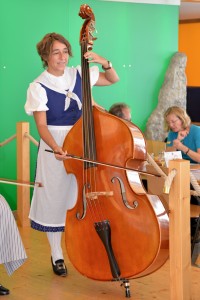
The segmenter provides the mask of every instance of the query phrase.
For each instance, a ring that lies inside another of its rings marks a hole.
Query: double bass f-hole
[[[81,220],[85,218],[86,214],[87,203],[86,194],[86,188],[90,188],[90,185],[89,184],[85,184],[83,188],[82,196],[83,198],[83,202],[82,200],[83,206],[83,212],[81,216],[80,217],[80,213],[78,211],[76,215],[76,216],[78,220]]]
[[[133,206],[130,206],[127,200],[125,187],[123,181],[117,176],[118,177],[113,177],[111,180],[112,183],[116,182],[115,181],[115,179],[117,179],[119,183],[121,192],[122,199],[125,206],[129,209],[134,209],[138,207],[138,203],[137,200],[134,200],[133,202]]]
[[[86,190],[90,189],[90,184],[86,183],[83,188],[83,194],[82,192],[83,197],[83,201],[82,202],[83,206],[83,210],[82,215],[78,212],[77,212],[76,216],[78,220],[82,220],[86,215],[87,205],[87,198],[88,198],[92,200],[96,200],[98,197],[103,196],[113,196],[113,192],[112,191],[108,192],[96,192],[86,193]],[[136,200],[133,201],[133,206],[129,205],[127,199],[125,187],[123,182],[118,176],[111,178],[111,182],[114,184],[115,183],[115,179],[119,182],[122,199],[123,202],[125,206],[129,209],[134,209],[138,207],[138,201]]]
[[[113,191],[107,191],[109,192],[102,191],[104,192],[98,191],[94,192],[90,191],[92,192],[87,191],[91,188],[90,184],[86,183],[83,188],[82,197],[83,199],[82,203],[83,209],[82,216],[78,211],[76,215],[76,216],[78,220],[83,220],[86,215],[87,205],[87,199],[90,199],[88,200],[93,201],[98,200],[99,197],[106,197],[113,196]]]

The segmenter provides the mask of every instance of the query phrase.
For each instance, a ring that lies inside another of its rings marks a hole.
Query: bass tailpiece
[[[119,277],[121,273],[119,267],[115,258],[111,243],[111,231],[110,224],[108,220],[106,220],[99,222],[95,222],[94,225],[95,229],[101,240],[102,241],[107,253],[109,261],[111,271],[113,278],[119,278]]]

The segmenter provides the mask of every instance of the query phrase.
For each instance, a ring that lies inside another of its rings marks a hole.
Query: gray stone
[[[168,133],[164,130],[164,114],[167,109],[172,106],[179,106],[186,109],[186,93],[187,81],[185,73],[185,69],[187,61],[187,57],[185,53],[180,52],[176,52],[173,56],[171,60],[165,76],[164,81],[159,93],[158,100],[158,104],[156,108],[152,113],[147,122],[145,134],[146,139],[153,140],[157,140],[164,141]]]

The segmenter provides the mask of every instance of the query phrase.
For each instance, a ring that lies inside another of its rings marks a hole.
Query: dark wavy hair
[[[66,46],[68,50],[69,56],[72,56],[72,53],[71,46],[68,40],[66,39],[61,35],[53,32],[54,33],[49,33],[45,35],[41,41],[36,45],[37,51],[39,55],[41,58],[43,65],[43,66],[45,69],[48,65],[47,61],[52,49],[53,43],[54,41],[58,41],[66,45]]]

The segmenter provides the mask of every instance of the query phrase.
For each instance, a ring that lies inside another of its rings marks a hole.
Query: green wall
[[[95,101],[108,109],[113,102],[125,101],[132,107],[133,122],[144,130],[147,119],[157,104],[159,90],[162,84],[169,61],[178,48],[178,16],[179,10],[178,6],[156,5],[99,1],[95,0],[88,0],[87,4],[92,7],[96,20],[97,39],[92,50],[111,60],[120,77],[120,81],[115,85],[108,87],[94,87],[93,92]],[[38,136],[33,118],[26,115],[24,111],[24,105],[26,97],[26,91],[30,82],[43,71],[41,62],[36,50],[36,43],[48,32],[58,32],[66,36],[71,41],[74,56],[70,61],[70,65],[76,65],[80,63],[80,57],[79,34],[83,21],[78,15],[79,9],[83,1],[75,0],[60,0],[56,1],[48,0],[10,0],[0,2],[0,25],[1,37],[0,60],[0,99],[1,103],[0,120],[0,143],[16,133],[16,123],[22,121],[30,121],[30,131],[32,136],[38,140]],[[16,179],[16,142],[15,140],[0,149],[0,177]],[[0,183],[0,193],[5,196],[12,209],[16,209],[16,187]],[[31,181],[34,177],[37,150],[35,145],[31,144]]]

